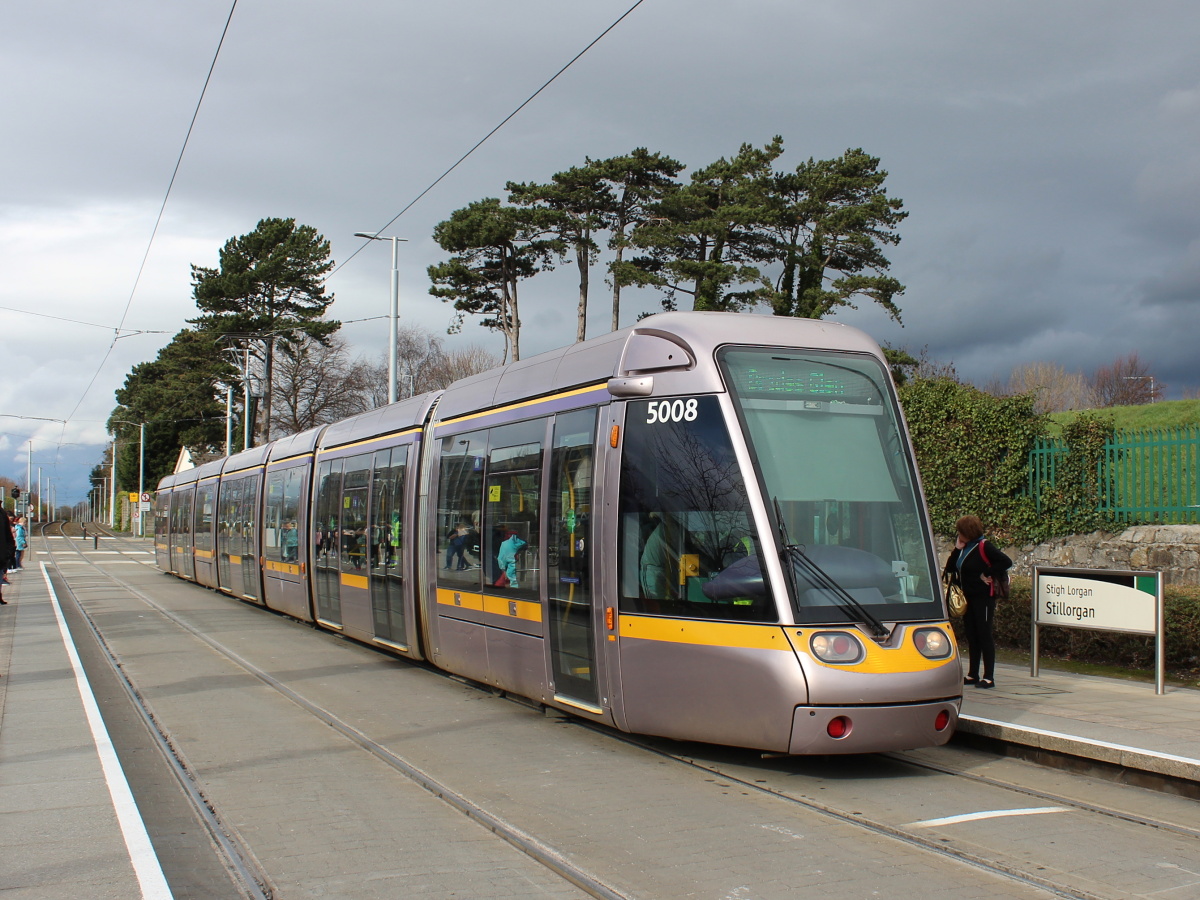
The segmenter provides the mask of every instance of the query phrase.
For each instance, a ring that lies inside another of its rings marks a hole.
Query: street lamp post
[[[144,491],[144,435],[145,423],[140,423],[123,420],[111,420],[116,424],[138,425],[139,429],[139,478],[138,501],[138,537],[144,536],[144,528],[143,511],[141,507],[141,498]],[[114,436],[114,476],[115,474],[115,434]]]
[[[392,236],[384,236],[374,233],[357,232],[354,236],[372,240],[390,240],[392,245],[392,259],[389,328],[388,404],[393,404],[397,399],[397,379],[396,375],[398,344],[398,293],[399,283],[398,260],[398,242],[407,240]]]
[[[117,454],[117,436],[114,431],[112,445],[111,468],[110,501],[110,518],[109,525],[115,532],[116,528],[116,476]]]
[[[103,520],[103,505],[106,494],[107,478],[103,476],[90,478],[93,484],[92,499],[92,510],[91,521],[100,522]]]

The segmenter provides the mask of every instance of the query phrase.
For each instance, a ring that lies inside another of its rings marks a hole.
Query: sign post
[[[1156,638],[1155,665],[1156,671],[1155,694],[1165,694],[1165,653],[1163,599],[1161,573],[1105,570],[1064,569],[1035,567],[1031,624],[1031,677],[1039,675],[1039,627],[1045,625],[1093,630],[1152,635]]]

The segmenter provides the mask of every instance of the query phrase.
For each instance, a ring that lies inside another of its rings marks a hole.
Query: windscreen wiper
[[[836,605],[853,621],[858,621],[866,625],[876,638],[886,637],[889,633],[888,629],[844,588],[807,555],[802,547],[790,541],[777,497],[773,498],[780,536],[786,556],[784,562],[794,596],[799,602],[799,586],[792,563],[798,563],[803,569],[808,580],[821,590],[828,591],[833,597]]]

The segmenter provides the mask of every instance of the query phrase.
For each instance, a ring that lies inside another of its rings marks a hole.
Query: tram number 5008
[[[648,405],[648,411],[647,424],[665,423],[686,421],[691,422],[698,418],[698,401],[695,397],[687,400],[678,399],[674,400],[651,401]]]

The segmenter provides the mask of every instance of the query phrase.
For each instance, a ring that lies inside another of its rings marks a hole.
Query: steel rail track
[[[863,814],[807,798],[798,797],[731,773],[718,765],[701,761],[662,748],[631,735],[613,734],[614,738],[675,762],[710,773],[742,789],[766,795],[786,803],[881,836],[888,837],[931,853],[963,863],[1005,879],[1045,890],[1070,900],[1112,900],[1105,896],[1067,886],[1038,875],[965,850],[949,846],[941,841],[895,825],[867,817]],[[595,728],[592,724],[584,722],[583,727]]]
[[[627,895],[618,893],[591,874],[574,867],[557,851],[470,801],[336,717],[333,713],[310,701],[167,610],[150,597],[88,560],[94,568],[180,627],[365,750],[594,897],[610,900],[631,900]],[[1071,887],[1025,869],[987,858],[907,828],[867,817],[861,813],[780,791],[735,774],[718,764],[698,760],[656,745],[651,741],[568,716],[566,721],[682,765],[704,771],[743,788],[878,835],[884,836],[1012,881],[1072,900],[1110,900],[1107,896]],[[1025,796],[1034,797],[1081,811],[1200,840],[1200,830],[1049,792],[1043,791],[929,762],[910,759],[900,754],[881,755],[912,768],[929,770]],[[495,695],[495,689],[455,677],[483,692]],[[527,706],[528,700],[511,698]]]
[[[222,821],[215,807],[207,800],[182,754],[161,726],[92,619],[76,596],[69,582],[58,569],[55,552],[46,541],[46,552],[55,571],[57,584],[66,592],[85,623],[108,665],[127,695],[134,709],[143,722],[185,797],[216,848],[223,865],[244,897],[254,900],[272,900],[276,893],[269,878],[254,859],[253,854],[235,830]],[[85,557],[58,521],[41,526],[41,537],[56,536],[47,532],[57,530],[59,537],[72,541],[71,549],[106,577],[112,577]]]
[[[320,705],[312,702],[170,611],[142,591],[100,567],[72,543],[72,549],[98,572],[167,619],[373,756],[563,879],[597,900],[636,900],[630,895],[618,892],[593,874],[574,864],[556,849],[485,809],[370,738]],[[239,872],[244,872],[258,889],[270,884],[266,872],[246,861],[254,855],[233,829],[220,821],[218,811],[204,799],[186,762],[156,720],[135,686],[128,679],[116,656],[106,644],[88,613],[67,586],[71,598],[103,649],[107,660],[126,688],[137,710],[153,733],[189,797],[202,803],[197,810],[222,842],[222,849],[231,854]],[[270,898],[273,894],[268,890],[255,896]]]
[[[1057,794],[970,772],[953,766],[908,758],[897,753],[882,754],[908,767],[938,772],[992,787],[1074,808],[1130,823],[1193,838],[1200,839],[1200,829],[1124,811]]]

